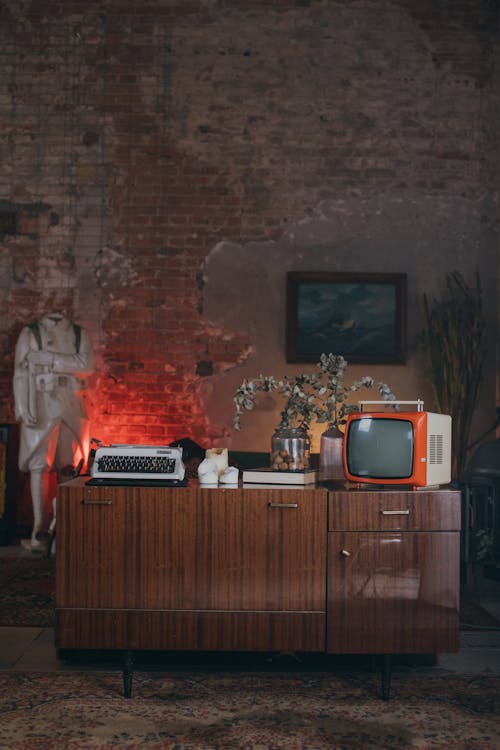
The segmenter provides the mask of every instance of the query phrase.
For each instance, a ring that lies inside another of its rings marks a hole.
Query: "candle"
[[[205,453],[206,459],[210,459],[212,461],[217,465],[218,474],[219,478],[228,466],[228,448],[213,448],[211,449],[207,449]]]

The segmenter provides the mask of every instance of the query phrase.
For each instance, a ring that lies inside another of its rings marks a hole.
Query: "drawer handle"
[[[347,557],[351,556],[351,554],[348,550],[344,549],[341,549],[340,554],[345,557]]]
[[[108,506],[112,505],[112,501],[110,500],[98,500],[94,501],[90,500],[82,500],[81,503],[83,505],[89,505],[96,506],[94,505],[103,506]]]
[[[381,513],[383,515],[409,515],[410,513],[409,509],[403,509],[401,510],[382,510]]]
[[[271,508],[298,508],[298,503],[278,503],[268,502],[268,507]]]

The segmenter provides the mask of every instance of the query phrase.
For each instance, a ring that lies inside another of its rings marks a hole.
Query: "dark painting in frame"
[[[342,355],[350,363],[389,363],[400,364],[406,361],[407,274],[312,272],[288,272],[287,278],[286,356],[289,363],[318,362],[322,353],[331,353]]]

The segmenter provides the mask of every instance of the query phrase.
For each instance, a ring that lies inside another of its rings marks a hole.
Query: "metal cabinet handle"
[[[345,557],[347,557],[351,556],[351,554],[348,550],[344,549],[341,549],[340,554]]]
[[[97,501],[89,500],[82,500],[81,503],[83,505],[89,505],[108,506],[112,505],[112,501],[110,500],[95,500]]]
[[[381,510],[381,514],[384,515],[409,515],[410,513],[409,509],[402,509],[400,510]]]
[[[298,503],[278,503],[268,502],[268,507],[271,508],[298,508]]]

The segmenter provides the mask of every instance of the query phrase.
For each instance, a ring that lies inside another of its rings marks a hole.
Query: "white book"
[[[305,470],[301,472],[283,471],[276,471],[269,468],[262,468],[253,470],[251,469],[243,471],[243,483],[257,483],[277,485],[302,485],[317,483],[318,472],[314,470]]]

